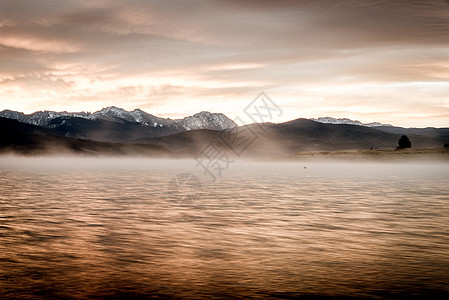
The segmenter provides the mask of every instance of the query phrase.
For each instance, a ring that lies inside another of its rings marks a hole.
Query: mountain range
[[[0,112],[0,117],[17,120],[17,121],[29,124],[36,125],[46,128],[51,129],[54,134],[73,138],[88,139],[107,142],[121,142],[143,138],[147,138],[164,136],[190,130],[202,129],[223,130],[235,127],[237,124],[223,114],[219,113],[201,112],[194,115],[181,119],[160,118],[138,109],[131,111],[127,111],[121,108],[110,106],[93,113],[83,112],[68,113],[70,112],[39,111],[28,115],[23,113],[9,110],[4,110]]]
[[[449,140],[449,128],[405,128],[377,123],[364,124],[347,119],[321,118],[315,119],[298,119],[282,123],[267,123],[239,126],[223,114],[219,113],[202,112],[182,119],[161,118],[147,113],[139,109],[128,111],[115,107],[108,107],[93,113],[82,112],[78,113],[43,111],[28,114],[7,110],[0,112],[0,151],[27,154],[68,153],[121,155],[130,154],[157,156],[195,156],[212,143],[223,151],[240,156],[259,156],[270,157],[289,156],[304,151],[327,150],[390,149],[396,148],[399,137],[405,133],[410,139],[414,148],[440,147]]]

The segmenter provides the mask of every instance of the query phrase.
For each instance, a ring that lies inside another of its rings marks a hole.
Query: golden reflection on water
[[[202,196],[195,204],[187,203],[174,204],[167,196],[167,184],[176,171],[155,166],[150,160],[138,165],[102,168],[27,168],[2,165],[0,176],[0,298],[100,298],[104,297],[193,298],[263,297],[284,298],[310,295],[368,297],[449,296],[449,204],[448,165],[431,163],[399,166],[395,164],[368,164],[308,163],[305,170],[302,164],[246,164],[233,170],[215,182],[202,178],[199,170],[193,170],[203,182]]]

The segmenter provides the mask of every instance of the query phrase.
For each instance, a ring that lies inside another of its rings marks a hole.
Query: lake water
[[[382,298],[399,298],[418,296],[449,297],[449,163],[437,162],[382,163],[318,162],[271,163],[235,162],[214,182],[190,161],[174,161],[135,159],[49,158],[20,158],[2,157],[0,161],[0,298],[169,298],[294,298],[300,296],[324,296]],[[200,183],[174,190],[173,183],[182,177],[173,177],[180,173],[193,173]]]

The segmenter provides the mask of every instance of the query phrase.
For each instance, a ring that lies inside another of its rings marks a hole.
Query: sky
[[[71,111],[96,111],[108,106],[117,106],[129,110],[139,108],[156,116],[176,118],[183,117],[202,111],[221,112],[232,118],[241,116],[246,106],[263,90],[284,112],[275,122],[305,117],[345,117],[365,122],[375,121],[409,127],[449,127],[449,0],[339,0],[130,0],[50,1],[0,0],[0,110],[9,109],[29,113],[40,110]]]

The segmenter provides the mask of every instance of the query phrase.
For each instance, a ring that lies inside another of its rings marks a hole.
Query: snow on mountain
[[[2,110],[4,111],[0,112],[0,117],[8,118],[9,119],[13,119],[21,122],[28,123],[29,123],[29,116],[24,114],[25,113],[15,111],[7,110]]]
[[[48,122],[56,118],[63,117],[77,117],[84,118],[88,117],[89,114],[84,112],[80,112],[70,113],[65,111],[63,112],[43,111],[39,111],[33,113],[29,115],[30,122],[26,122],[36,125],[43,126],[47,126]]]
[[[367,123],[363,124],[364,126],[371,127],[386,126],[393,127],[393,125],[389,124],[385,124],[377,122],[370,122],[372,123]]]
[[[94,120],[106,120],[121,123],[129,122],[134,123],[139,123],[144,126],[158,127],[169,126],[181,128],[185,130],[204,129],[210,129],[219,130],[231,128],[237,126],[234,122],[223,114],[219,113],[201,112],[183,119],[170,119],[160,118],[138,109],[131,111],[127,111],[121,108],[110,106],[102,109],[93,113],[86,112],[72,113],[66,112],[40,111],[27,115],[23,113],[9,110],[0,111],[0,117],[3,117],[18,120],[18,121],[46,127],[54,119],[62,117],[76,117]]]
[[[129,122],[134,123],[139,123],[143,126],[160,127],[168,126],[175,127],[185,130],[205,129],[220,130],[236,127],[238,125],[222,113],[212,113],[205,111],[180,119],[169,119],[157,117],[139,109],[129,111],[113,106],[109,106],[93,113],[85,112],[70,112],[38,111],[28,115],[21,112],[6,110],[0,111],[0,117],[14,119],[22,122],[46,127],[51,120],[62,117],[76,117],[94,120],[106,120],[121,123]],[[378,122],[368,123],[363,123],[357,120],[353,120],[346,118],[321,117],[317,118],[312,118],[311,120],[322,123],[329,124],[339,124],[363,126],[369,127],[388,126],[393,126],[389,124],[383,124]]]
[[[340,118],[324,117],[321,117],[317,118],[312,118],[311,120],[321,123],[330,124],[336,124],[353,125],[369,127],[388,126],[393,126],[389,124],[383,124],[378,122],[368,123],[361,123],[361,122],[357,120],[353,120],[346,118]]]
[[[140,123],[144,125],[149,125],[155,127],[161,127],[172,124],[172,120],[168,119],[161,118],[147,113],[139,109],[136,109],[130,113],[133,117],[135,121],[135,122]]]
[[[227,129],[235,127],[236,123],[221,113],[212,113],[205,111],[192,115],[183,119],[174,120],[179,124],[187,130],[200,129],[211,129],[216,130]]]
[[[0,112],[0,117],[6,117],[4,118],[14,119],[21,122],[42,126],[46,126],[50,120],[60,117],[66,116],[75,117],[79,117],[86,118],[89,114],[84,112],[74,113],[63,112],[43,111],[38,111],[31,114],[27,115],[23,113],[9,110],[5,110]]]
[[[136,122],[135,118],[133,117],[131,113],[121,108],[120,108],[112,106],[111,107],[107,107],[100,110],[90,115],[91,120],[92,119],[104,119],[114,121],[121,121]]]

